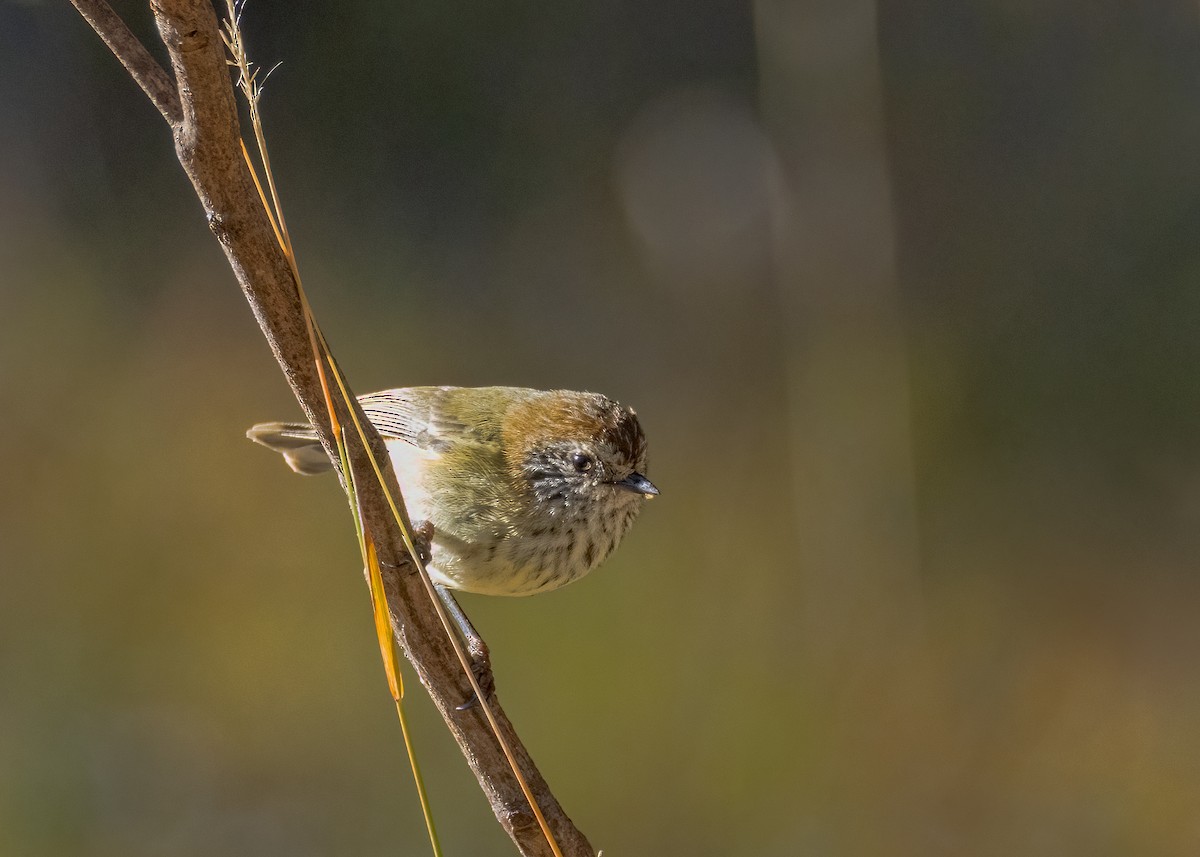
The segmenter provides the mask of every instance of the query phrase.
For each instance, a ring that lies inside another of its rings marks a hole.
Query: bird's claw
[[[432,540],[434,536],[434,526],[429,520],[416,522],[413,526],[412,534],[413,538],[413,545],[417,553],[417,557],[422,565],[427,566],[432,559],[431,548]],[[410,561],[403,561],[399,564],[395,564],[379,559],[381,566],[392,569],[399,569],[407,567],[411,573],[415,573],[417,569],[414,563]]]
[[[423,565],[427,565],[431,559],[431,546],[434,535],[434,527],[431,521],[424,520],[414,523],[413,528],[414,546],[418,554],[418,558]]]

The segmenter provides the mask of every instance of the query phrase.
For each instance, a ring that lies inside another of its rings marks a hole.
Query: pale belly
[[[428,571],[434,582],[452,589],[488,595],[523,596],[557,589],[579,579],[600,564],[615,548],[641,506],[631,495],[616,494],[620,504],[592,517],[546,518],[509,525],[509,516],[496,513],[488,503],[480,503],[472,514],[460,514],[459,519],[447,518],[443,504],[434,503],[423,480],[424,469],[439,458],[436,452],[418,449],[402,441],[390,441],[389,451],[411,520],[415,523],[427,521],[433,525],[433,537]]]
[[[548,540],[516,537],[488,543],[468,543],[445,532],[439,533],[435,528],[429,572],[434,581],[451,588],[479,594],[514,596],[524,596],[557,589],[582,577],[603,559],[595,548],[591,553],[593,563],[584,562],[584,551],[571,543],[578,538],[567,537]]]

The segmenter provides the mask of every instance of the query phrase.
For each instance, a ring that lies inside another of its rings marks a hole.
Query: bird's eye
[[[591,470],[594,465],[594,461],[592,457],[582,452],[574,452],[571,457],[571,461],[577,473],[585,473]]]

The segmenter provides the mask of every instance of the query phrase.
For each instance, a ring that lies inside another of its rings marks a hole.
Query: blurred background
[[[1200,7],[1193,2],[970,0],[903,2],[336,3],[314,8],[254,0],[243,19],[253,58],[275,71],[263,102],[273,159],[308,290],[335,351],[359,392],[412,384],[506,384],[600,390],[638,408],[650,439],[650,476],[663,489],[614,558],[579,585],[533,599],[463,598],[492,648],[501,699],[567,810],[606,855],[1190,855],[1200,852],[1200,334]],[[0,582],[0,853],[8,855],[427,854],[425,836],[378,656],[350,521],[334,480],[302,479],[242,436],[250,423],[299,415],[176,161],[162,120],[68,3],[0,0]],[[416,683],[407,697],[447,854],[514,853]],[[154,30],[141,2],[116,7],[149,44]]]

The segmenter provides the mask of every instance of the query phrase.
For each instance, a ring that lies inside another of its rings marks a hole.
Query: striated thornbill
[[[648,499],[660,493],[646,477],[646,441],[635,411],[596,393],[508,388],[413,387],[389,390],[359,397],[364,411],[385,441],[412,521],[432,525],[430,576],[443,587],[475,593],[516,596],[552,590],[578,579],[600,564],[616,547]],[[309,424],[265,423],[250,428],[247,437],[282,454],[295,472],[310,474],[331,470],[331,463]]]

